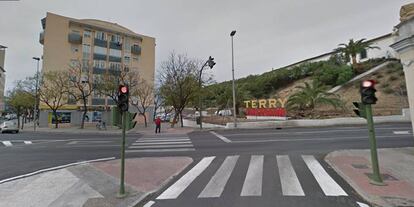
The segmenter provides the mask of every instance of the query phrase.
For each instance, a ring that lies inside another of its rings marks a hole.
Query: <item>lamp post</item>
[[[35,99],[34,116],[33,122],[34,126],[34,131],[36,131],[37,119],[38,103],[38,88],[39,76],[38,78],[39,72],[39,66],[40,58],[38,57],[33,57],[32,59],[36,60],[37,62],[36,78],[35,95]]]
[[[207,65],[212,69],[216,63],[214,62],[214,58],[213,58],[210,56],[209,58],[202,66],[199,73],[199,88],[200,92],[199,97],[199,113],[200,129],[202,129],[202,100],[201,96],[202,82],[202,72],[203,70]]]
[[[233,103],[233,108],[234,124],[234,128],[237,128],[237,124],[236,107],[236,99],[235,88],[234,71],[234,52],[233,41],[233,37],[236,33],[236,30],[233,30],[230,34],[231,38],[232,56],[232,85]]]

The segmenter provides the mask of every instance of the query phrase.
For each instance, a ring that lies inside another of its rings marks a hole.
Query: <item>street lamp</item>
[[[38,57],[33,57],[32,59],[36,60],[37,62],[36,78],[35,95],[35,99],[34,116],[33,122],[34,126],[34,131],[36,131],[37,119],[38,113],[37,115],[38,107],[38,84],[39,80],[37,79],[39,79],[38,74],[39,76],[39,66],[40,58]]]
[[[202,82],[202,72],[204,68],[208,65],[210,69],[212,69],[216,63],[214,62],[214,58],[213,58],[210,56],[209,58],[202,66],[199,73],[199,87],[200,91],[199,98],[199,113],[200,129],[202,129],[202,100],[201,96]]]
[[[231,38],[232,56],[232,84],[233,102],[233,108],[234,124],[234,128],[237,128],[237,124],[236,107],[236,99],[235,88],[234,71],[234,52],[233,41],[233,37],[236,33],[236,30],[233,30],[230,34]]]

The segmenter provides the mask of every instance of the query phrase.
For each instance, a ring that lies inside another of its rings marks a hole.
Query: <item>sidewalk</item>
[[[181,125],[179,123],[174,126],[174,128],[172,128],[170,124],[163,122],[161,126],[161,134],[175,134],[175,135],[179,134],[183,134],[183,135],[191,132],[195,130],[194,129],[190,127],[181,127]],[[153,125],[148,125],[148,127],[147,128],[140,126],[139,128],[138,126],[133,129],[130,130],[130,133],[139,133],[144,135],[151,135],[155,134],[155,126]]]
[[[368,175],[372,174],[372,171],[369,150],[346,150],[333,152],[327,155],[325,159],[336,171],[340,175],[366,200],[374,206],[393,207],[414,206],[414,148],[397,148],[393,149],[379,149],[379,155],[380,171],[387,186],[376,186],[371,184]]]
[[[158,158],[155,157],[151,158],[141,158],[127,159],[125,167],[125,177],[127,196],[124,198],[118,198],[119,186],[120,163],[119,160],[115,160],[85,164],[75,166],[47,172],[32,176],[0,184],[0,206],[30,206],[35,207],[58,206],[64,206],[105,207],[124,207],[134,206],[144,199],[145,197],[158,190],[168,183],[173,177],[177,175],[192,163],[192,159],[188,157],[168,157]]]

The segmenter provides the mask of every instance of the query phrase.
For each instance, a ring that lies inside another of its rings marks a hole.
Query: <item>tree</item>
[[[46,105],[52,110],[55,121],[55,127],[58,128],[58,117],[57,110],[67,103],[68,95],[69,95],[68,88],[69,82],[68,73],[61,71],[48,71],[43,74],[43,78],[41,82],[41,86],[39,90],[39,95],[40,101]]]
[[[189,58],[185,55],[177,55],[173,52],[166,61],[161,63],[161,70],[159,74],[159,81],[161,86],[160,91],[166,105],[171,105],[174,109],[175,113],[174,118],[174,123],[177,121],[178,115],[181,119],[181,127],[183,127],[182,114],[183,109],[192,101],[194,101],[197,96],[197,92],[199,91],[198,70],[201,66],[199,61]]]
[[[343,106],[342,101],[338,97],[331,93],[326,92],[326,87],[321,84],[317,81],[313,81],[311,86],[307,81],[304,86],[297,86],[297,88],[302,89],[290,96],[287,102],[287,107],[291,109],[295,109],[301,111],[308,110],[312,113],[315,107],[320,104],[325,104],[333,106],[336,108]]]
[[[21,88],[17,88],[12,91],[11,91],[9,96],[8,103],[12,108],[12,110],[16,113],[18,121],[18,128],[24,129],[24,122],[23,120],[21,126],[20,124],[20,119],[22,115],[23,115],[27,116],[29,112],[33,110],[35,100],[33,95],[28,92],[21,89]]]
[[[140,78],[137,85],[130,90],[130,95],[131,105],[133,105],[138,110],[139,114],[143,116],[144,118],[145,127],[147,127],[147,117],[146,113],[148,109],[154,102],[154,94],[153,85],[144,80],[145,79]]]
[[[68,78],[69,82],[69,89],[68,91],[70,95],[70,97],[74,98],[75,101],[81,101],[83,105],[83,113],[82,117],[81,126],[80,128],[83,130],[86,117],[88,110],[88,102],[89,98],[93,93],[95,89],[93,86],[92,78],[92,74],[88,71],[84,71],[82,68],[82,63],[78,60],[70,65],[69,68]]]
[[[351,38],[347,44],[344,43],[340,44],[339,44],[337,49],[334,51],[344,54],[346,58],[352,57],[352,65],[354,69],[355,70],[357,66],[357,60],[356,58],[357,54],[363,52],[364,50],[371,49],[379,49],[379,47],[375,46],[371,46],[370,47],[371,43],[364,40],[366,40],[365,38],[355,41],[352,39]]]

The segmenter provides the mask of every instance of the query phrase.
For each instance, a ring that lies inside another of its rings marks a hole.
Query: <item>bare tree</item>
[[[185,107],[196,97],[198,89],[198,70],[200,67],[199,61],[189,58],[185,55],[177,55],[173,52],[166,61],[161,63],[161,70],[159,74],[160,87],[161,94],[167,105],[173,106],[175,112],[174,119],[173,118],[175,124],[179,116],[181,119],[181,127],[183,127],[182,112]]]
[[[82,63],[78,60],[70,65],[69,68],[68,78],[69,80],[69,90],[68,91],[71,97],[75,99],[75,101],[81,101],[83,105],[83,112],[81,124],[80,128],[83,130],[86,117],[88,110],[88,102],[89,98],[93,93],[95,89],[92,80],[92,76],[91,72],[87,70],[85,72],[82,68]]]
[[[68,92],[68,88],[69,82],[67,73],[60,71],[50,71],[45,73],[44,72],[39,94],[40,101],[47,105],[53,113],[55,120],[55,127],[58,128],[58,119],[57,110],[67,103]]]
[[[141,78],[140,78],[138,82],[138,85],[132,88],[131,88],[130,92],[131,98],[131,104],[138,110],[139,114],[143,116],[144,118],[144,122],[146,128],[148,126],[147,121],[147,117],[146,113],[148,109],[153,103],[154,98],[154,94],[153,85],[145,80]]]

